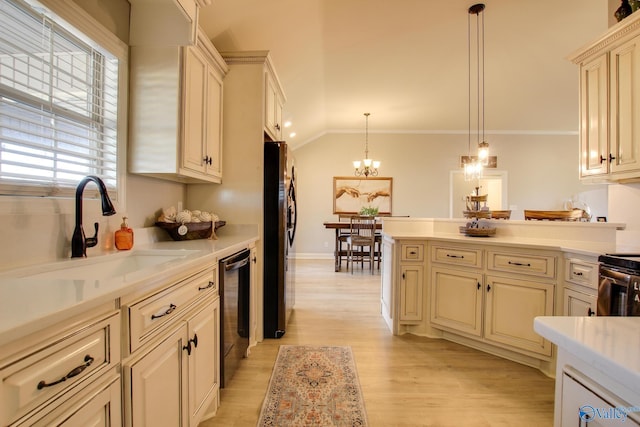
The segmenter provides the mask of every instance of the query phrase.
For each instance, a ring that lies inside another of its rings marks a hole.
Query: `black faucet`
[[[82,257],[86,257],[86,248],[96,246],[98,242],[98,231],[99,225],[97,221],[94,225],[95,229],[95,235],[86,239],[82,225],[82,195],[86,184],[91,181],[95,182],[100,193],[102,205],[102,211],[104,216],[109,216],[114,215],[116,211],[108,195],[106,187],[103,181],[98,176],[90,175],[82,179],[78,185],[76,190],[75,203],[76,218],[75,219],[75,227],[71,242],[72,253],[71,258]]]

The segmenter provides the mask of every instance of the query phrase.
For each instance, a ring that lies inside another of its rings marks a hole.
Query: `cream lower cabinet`
[[[563,291],[563,314],[567,316],[596,316],[597,307],[598,271],[599,266],[597,258],[580,256],[573,254],[568,254],[565,260],[565,279]]]
[[[115,427],[121,426],[121,387],[119,370],[120,358],[120,315],[114,302],[32,335],[23,337],[17,342],[0,348],[0,426],[92,426]]]
[[[486,275],[485,326],[484,336],[486,340],[515,349],[544,356],[551,356],[551,343],[536,333],[533,329],[534,318],[538,316],[549,316],[553,315],[555,284],[527,281],[506,277]]]
[[[130,354],[123,362],[124,387],[128,392],[125,396],[125,425],[130,427],[147,426],[197,426],[206,412],[214,413],[219,403],[219,318],[219,298],[217,288],[216,269],[208,269],[162,291],[127,302],[125,309],[129,323],[128,330]]]
[[[424,296],[426,261],[424,254],[427,242],[406,240],[394,241],[387,239],[383,239],[382,246],[382,272],[381,304],[383,317],[394,334],[398,334],[411,331],[417,327],[423,326],[425,322],[424,305]]]
[[[483,277],[480,272],[476,272],[439,267],[431,268],[430,321],[434,327],[443,327],[477,337],[482,337],[483,299]]]
[[[432,327],[477,340],[536,358],[551,358],[551,344],[533,331],[533,321],[536,316],[553,315],[555,283],[555,257],[547,254],[514,251],[474,245],[450,245],[432,244],[430,248],[432,260],[429,285],[430,313],[429,319]],[[541,276],[538,281],[528,276]]]

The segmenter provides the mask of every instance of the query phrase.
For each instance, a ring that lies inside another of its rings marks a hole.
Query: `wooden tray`
[[[554,211],[532,210],[524,210],[524,216],[525,220],[539,220],[562,221],[578,221],[583,217],[584,211],[580,209],[576,209],[572,210]]]

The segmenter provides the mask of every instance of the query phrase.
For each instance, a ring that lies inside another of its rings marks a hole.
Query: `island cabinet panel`
[[[483,348],[489,346],[520,354],[530,359],[549,361],[552,355],[552,344],[538,335],[533,328],[533,321],[536,316],[553,315],[555,298],[557,255],[551,252],[507,247],[495,247],[486,245],[457,243],[445,244],[435,242],[430,244],[431,262],[429,273],[429,321],[432,328],[446,332],[448,337],[453,338],[451,334],[471,339],[470,345],[475,341]]]
[[[551,343],[535,332],[532,325],[536,316],[548,316],[553,315],[554,297],[554,285],[547,283],[538,283],[503,277],[486,275],[486,291],[485,338],[491,341],[546,356],[551,356]]]
[[[408,323],[413,321],[418,322],[422,321],[423,315],[423,305],[424,267],[421,265],[402,265],[401,270],[400,295],[400,312],[399,314],[401,322]]]
[[[439,246],[431,246],[431,258],[432,262],[462,266],[481,268],[483,264],[483,253],[482,249],[470,247],[468,248],[453,246]]]
[[[455,270],[450,268],[432,267],[431,272],[430,320],[432,324],[455,331],[478,337],[482,336],[483,294],[482,289],[483,275],[479,272]]]
[[[488,269],[501,272],[514,273],[520,275],[525,275],[538,276],[546,278],[556,278],[556,258],[552,256],[542,255],[535,255],[523,253],[488,251]]]

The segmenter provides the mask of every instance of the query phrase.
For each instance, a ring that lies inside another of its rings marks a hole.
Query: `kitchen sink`
[[[179,262],[201,251],[195,250],[171,250],[154,249],[119,253],[111,255],[93,257],[52,263],[22,271],[13,276],[32,279],[107,279],[128,275],[154,267],[159,267],[166,264]]]

